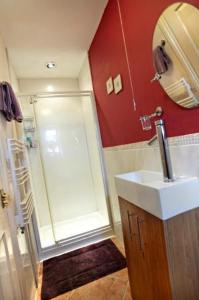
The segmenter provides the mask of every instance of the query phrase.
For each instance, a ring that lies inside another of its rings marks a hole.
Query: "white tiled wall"
[[[97,204],[97,207],[101,214],[107,218],[108,218],[107,211],[107,207],[105,199],[106,198],[103,180],[103,177],[99,152],[99,143],[101,148],[101,142],[98,137],[96,130],[96,123],[95,116],[91,110],[95,110],[94,103],[92,103],[91,98],[89,101],[85,101],[85,96],[82,102],[82,106],[84,117],[85,127],[86,131],[89,150],[90,160],[91,165],[93,173],[93,177]],[[93,89],[91,76],[89,64],[88,57],[86,57],[81,69],[78,80],[79,80],[79,87],[81,91],[92,91]],[[96,137],[98,142],[96,144]]]
[[[137,143],[128,145],[124,145],[108,148],[104,148],[104,153],[105,159],[108,178],[109,189],[110,199],[112,211],[116,234],[120,239],[122,238],[121,229],[121,222],[118,199],[115,188],[114,179],[114,175],[131,171],[142,169],[152,170],[157,171],[161,171],[161,164],[160,160],[159,149],[157,146],[157,142],[152,146],[148,146],[146,141],[145,142]],[[170,138],[169,142],[173,167],[174,172],[176,176],[182,175],[199,176],[199,134],[193,134],[178,137]]]

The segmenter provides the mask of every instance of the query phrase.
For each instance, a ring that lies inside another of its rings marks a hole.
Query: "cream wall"
[[[19,93],[20,92],[18,79],[16,75],[15,70],[14,70],[12,65],[9,63],[9,69],[10,81],[12,85],[13,90],[14,88],[15,93]]]
[[[17,77],[15,72],[9,60],[9,59],[6,48],[4,44],[4,42],[1,36],[0,37],[0,81],[6,81],[10,82],[15,92],[18,92],[19,90],[19,86]]]
[[[12,86],[16,93],[18,90],[18,83],[16,79],[15,81],[16,76],[12,67],[9,63],[7,53],[2,37],[0,35],[0,81],[6,81],[10,82]],[[1,113],[0,119],[1,117],[1,124],[0,126],[4,128],[7,137],[11,137],[16,133],[15,128],[15,122],[5,122],[5,120]]]
[[[78,91],[79,89],[78,79],[68,78],[39,78],[37,79],[19,79],[19,85],[21,93],[34,93],[51,92],[55,92],[74,91]]]
[[[7,55],[6,50],[2,37],[0,35],[0,81],[10,81],[9,70]]]
[[[79,81],[79,86],[80,90],[85,91],[93,91],[93,88],[91,75],[89,63],[88,56],[86,56],[86,59],[85,59],[79,74],[78,83]]]

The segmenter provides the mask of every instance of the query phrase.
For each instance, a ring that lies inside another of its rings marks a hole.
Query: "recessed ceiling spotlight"
[[[56,63],[52,61],[47,63],[46,62],[46,66],[49,70],[50,69],[56,68]]]

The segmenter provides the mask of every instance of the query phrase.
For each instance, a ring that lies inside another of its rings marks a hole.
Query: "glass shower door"
[[[39,142],[39,148],[44,176],[46,194],[45,197],[40,197],[40,203],[37,203],[37,208],[40,226],[44,231],[43,235],[46,236],[52,231],[55,241],[66,239],[109,224],[104,188],[101,195],[100,204],[97,198],[96,192],[100,185],[103,186],[102,179],[97,182],[95,176],[99,176],[96,172],[96,159],[93,159],[95,150],[97,146],[96,136],[88,132],[93,128],[90,120],[94,117],[89,114],[89,106],[85,103],[91,98],[75,97],[47,97],[38,100],[34,105],[34,110]],[[49,211],[41,211],[40,207],[46,207]],[[50,214],[51,224],[49,224],[49,219],[48,214]],[[42,201],[47,203],[41,203]]]

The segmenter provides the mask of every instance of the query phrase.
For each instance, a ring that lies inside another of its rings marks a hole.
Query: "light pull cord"
[[[117,0],[117,3],[119,12],[119,16],[121,25],[123,41],[124,43],[125,53],[127,65],[129,75],[131,90],[132,90],[133,102],[134,111],[136,111],[136,107],[135,94],[133,86],[133,82],[132,77],[130,66],[128,54],[128,52],[127,48],[125,35],[124,30],[122,18],[120,5],[119,0]]]

